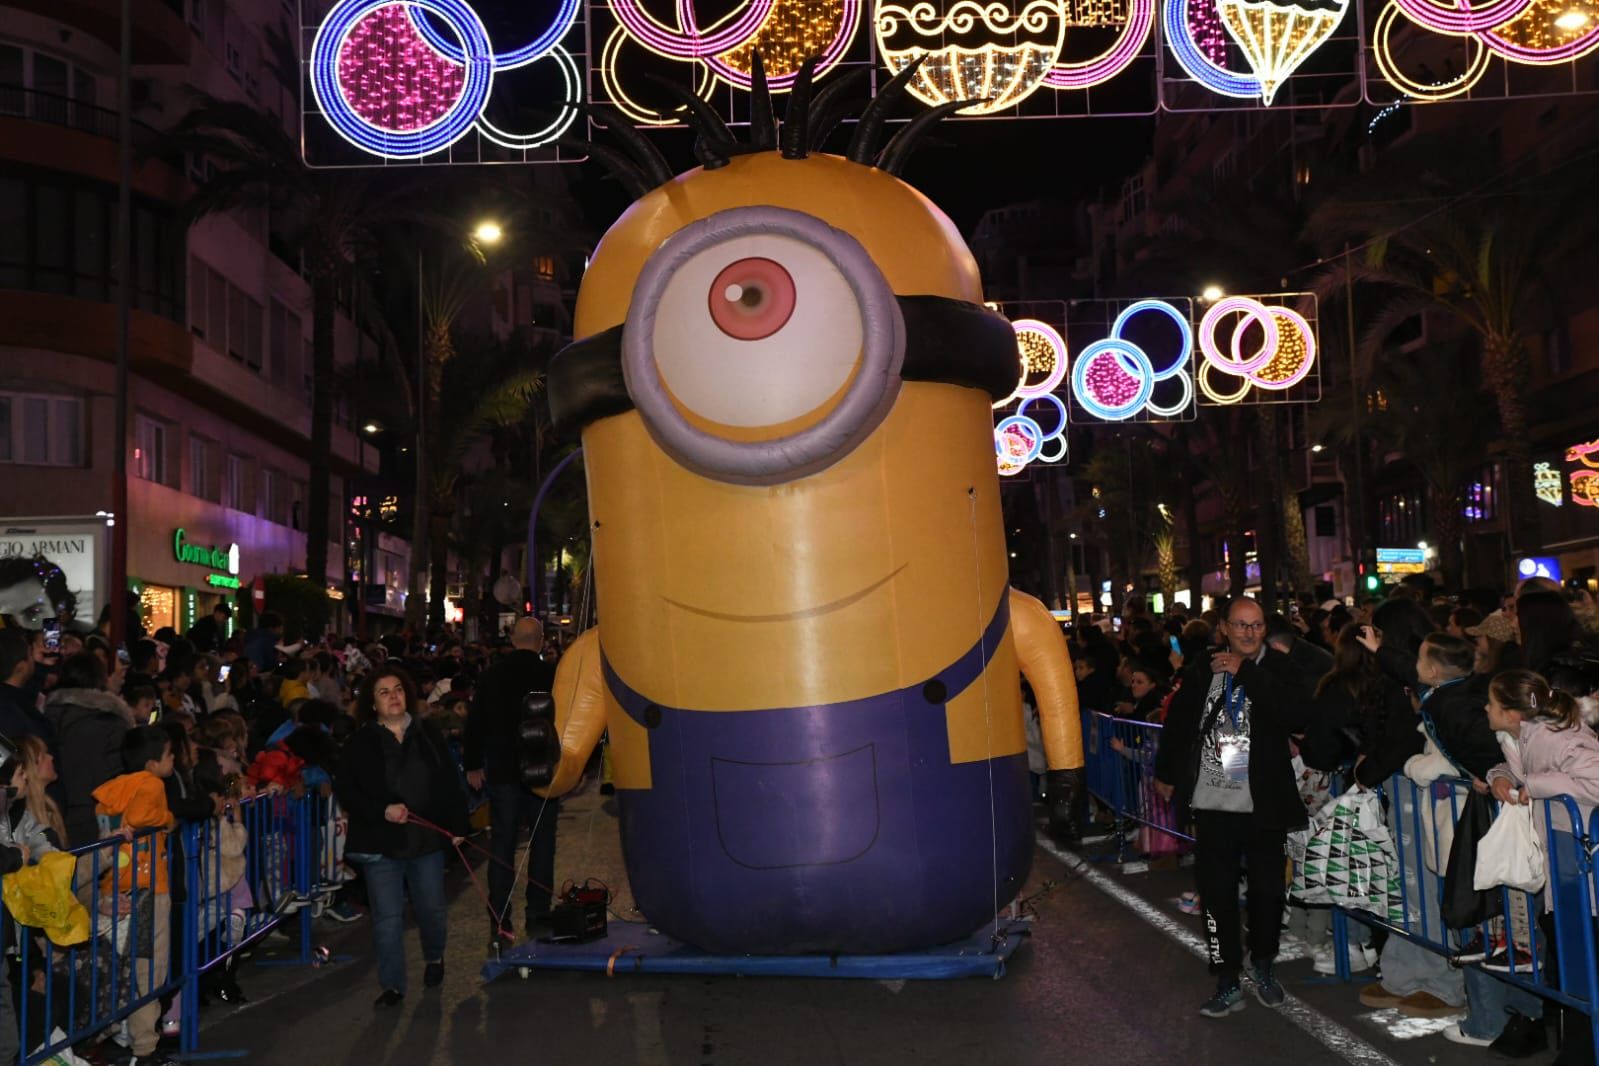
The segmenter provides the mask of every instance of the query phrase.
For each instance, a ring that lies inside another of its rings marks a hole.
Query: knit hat
[[[1485,617],[1479,625],[1465,628],[1464,632],[1471,637],[1484,636],[1501,643],[1510,643],[1516,641],[1516,634],[1512,620],[1502,611],[1496,610]]]

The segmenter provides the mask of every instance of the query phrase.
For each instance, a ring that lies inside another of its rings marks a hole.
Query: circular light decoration
[[[1428,0],[1392,0],[1381,9],[1373,32],[1372,53],[1379,70],[1386,80],[1415,99],[1429,101],[1446,100],[1472,91],[1486,73],[1493,54],[1510,63],[1528,66],[1549,66],[1573,61],[1599,50],[1599,9],[1592,0],[1497,0],[1475,5],[1463,0],[1450,7]],[[1465,71],[1446,80],[1423,83],[1404,73],[1396,60],[1391,40],[1395,21],[1401,14],[1416,27],[1446,36],[1464,38],[1475,46]]]
[[[1020,374],[1016,389],[1006,398],[992,405],[996,410],[1006,406],[1017,398],[1032,398],[1054,392],[1064,377],[1067,369],[1067,347],[1064,339],[1054,327],[1035,319],[1018,319],[1012,323],[1017,338]]]
[[[1155,381],[1154,370],[1146,353],[1137,345],[1115,338],[1107,338],[1091,345],[1081,351],[1072,370],[1072,391],[1079,404],[1092,416],[1107,421],[1122,421],[1140,412],[1151,397]]]
[[[1042,79],[1045,86],[1056,89],[1083,90],[1103,83],[1122,73],[1135,59],[1147,41],[1154,23],[1155,0],[1131,0],[1126,19],[1118,36],[1111,48],[1094,59],[1080,62],[1059,61]]]
[[[1204,360],[1197,379],[1201,393],[1214,404],[1229,405],[1244,401],[1252,387],[1268,391],[1284,391],[1302,382],[1314,367],[1317,348],[1313,329],[1305,317],[1288,307],[1267,305],[1246,297],[1231,297],[1215,303],[1202,319],[1199,328],[1199,348]],[[1242,380],[1233,392],[1222,392],[1213,381],[1215,372]],[[1236,315],[1227,344],[1228,352],[1224,354],[1217,337],[1229,318]],[[1259,333],[1259,346],[1246,356],[1243,351],[1252,334]]]
[[[1145,299],[1129,304],[1115,319],[1108,337],[1080,351],[1071,374],[1072,394],[1087,414],[1106,421],[1122,421],[1145,413],[1160,418],[1179,418],[1194,402],[1194,384],[1190,372],[1194,343],[1193,329],[1187,316],[1173,304],[1162,300]],[[1161,349],[1155,356],[1125,334],[1132,322],[1142,314],[1166,318],[1177,328],[1178,342],[1171,356]],[[1179,402],[1161,405],[1152,401],[1156,384],[1175,379],[1181,387]]]
[[[924,61],[907,87],[910,93],[930,107],[961,100],[980,100],[959,113],[970,115],[992,114],[1016,106],[1042,86],[1060,58],[1065,38],[1067,14],[1065,0],[1029,0],[1016,6],[1003,0],[956,0],[944,7],[926,0],[908,4],[880,2],[875,9],[874,24],[879,55],[895,75],[917,59]],[[948,44],[952,38],[977,44]]]
[[[1002,476],[1015,476],[1035,461],[1051,464],[1062,462],[1068,454],[1067,430],[1068,426],[1067,406],[1056,396],[1047,392],[1024,399],[1014,414],[1003,419],[995,426],[995,445],[998,470]],[[1042,402],[1055,408],[1055,422],[1048,429],[1029,413],[1029,406]]]
[[[1257,98],[1269,106],[1283,83],[1329,39],[1347,15],[1349,0],[1337,0],[1329,6],[1313,8],[1278,0],[1167,0],[1164,12],[1165,37],[1178,64],[1194,80],[1217,94],[1238,98]],[[1195,39],[1188,6],[1192,3],[1212,4],[1226,32],[1248,63],[1252,75],[1246,76],[1222,67]]]
[[[549,27],[531,41],[520,48],[494,55],[494,65],[497,70],[509,70],[528,65],[552,51],[575,22],[579,8],[579,0],[561,0],[561,4]],[[437,30],[423,12],[421,5],[407,4],[407,11],[413,27],[439,54],[455,63],[462,63],[465,59],[462,49]]]

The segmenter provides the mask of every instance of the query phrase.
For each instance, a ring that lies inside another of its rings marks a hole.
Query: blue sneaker
[[[1252,971],[1254,995],[1264,1006],[1274,1008],[1281,1006],[1285,1001],[1287,994],[1274,975],[1274,968],[1272,964],[1256,964]]]
[[[1205,1017],[1220,1018],[1244,1010],[1246,1005],[1241,988],[1236,980],[1218,986],[1217,992],[1200,1007],[1199,1013]]]

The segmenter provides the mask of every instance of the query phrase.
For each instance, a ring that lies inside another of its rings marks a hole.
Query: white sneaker
[[[1491,1046],[1494,1040],[1472,1037],[1464,1033],[1461,1028],[1461,1023],[1457,1022],[1440,1031],[1446,1039],[1452,1042],[1468,1046],[1483,1047]]]
[[[1378,953],[1368,946],[1349,943],[1348,948],[1349,969],[1353,973],[1367,971],[1378,960]],[[1317,951],[1313,965],[1314,971],[1319,974],[1332,975],[1336,973],[1336,959],[1332,945],[1328,944]]]

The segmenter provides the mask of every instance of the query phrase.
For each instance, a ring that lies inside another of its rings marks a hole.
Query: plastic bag
[[[1399,895],[1397,884],[1398,868],[1388,827],[1383,817],[1380,798],[1373,792],[1357,787],[1327,803],[1313,818],[1301,852],[1299,841],[1290,835],[1289,854],[1294,866],[1291,896],[1302,903],[1329,903],[1393,919]]]
[[[1474,888],[1479,891],[1495,888],[1502,885],[1532,893],[1539,892],[1545,885],[1547,865],[1530,805],[1504,804],[1487,832],[1478,843],[1474,880]]]
[[[86,909],[73,893],[72,883],[77,861],[72,855],[57,851],[43,854],[36,865],[27,866],[4,878],[3,894],[5,906],[19,924],[42,929],[51,942],[62,947],[83,943],[89,938],[89,916]]]
[[[1503,910],[1503,893],[1497,890],[1476,890],[1475,875],[1480,844],[1493,825],[1492,800],[1473,791],[1469,793],[1455,827],[1453,844],[1448,856],[1441,902],[1441,914],[1446,926],[1452,929],[1462,929],[1477,925],[1501,914]]]

